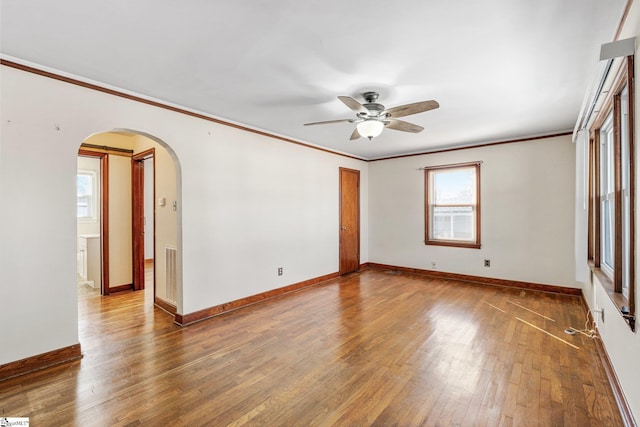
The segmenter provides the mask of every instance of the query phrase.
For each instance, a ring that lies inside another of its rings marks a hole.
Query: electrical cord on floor
[[[595,321],[592,322],[593,324],[591,328],[590,327],[589,313],[587,313],[585,324],[585,328],[581,330],[575,329],[577,328],[570,327],[565,330],[566,333],[571,334],[579,333],[593,339],[597,337],[597,334]],[[589,310],[589,312],[598,312],[601,310]]]

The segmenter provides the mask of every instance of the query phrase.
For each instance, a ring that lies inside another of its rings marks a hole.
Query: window
[[[480,248],[480,162],[430,167],[425,168],[425,244],[476,248]]]
[[[97,199],[96,201],[97,189],[96,172],[89,170],[79,170],[77,174],[77,217],[79,220],[92,221],[96,221]]]
[[[634,251],[635,233],[634,214],[635,210],[633,124],[631,119],[633,100],[633,82],[630,77],[633,72],[633,57],[627,57],[611,91],[611,95],[606,101],[591,129],[589,171],[590,169],[589,245],[588,252],[590,266],[631,328],[635,331],[635,290]]]

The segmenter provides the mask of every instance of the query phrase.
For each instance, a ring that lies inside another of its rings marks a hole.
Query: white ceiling
[[[230,0],[115,0],[1,0],[1,52],[4,58],[42,66],[165,101],[287,137],[368,159],[573,130],[585,93],[594,79],[600,44],[612,41],[627,0],[471,0],[451,1],[425,0],[385,1],[311,0],[250,1]],[[379,102],[388,107],[431,99],[439,101],[440,109],[403,118],[426,128],[416,135],[387,129],[374,140],[348,141],[354,125],[349,123],[305,127],[302,123],[355,117],[335,96],[344,94],[362,100],[360,93],[370,90],[380,91]]]

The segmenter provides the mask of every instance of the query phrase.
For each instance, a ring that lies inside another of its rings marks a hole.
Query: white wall
[[[574,148],[568,135],[537,140],[394,159],[370,163],[369,178],[370,261],[398,266],[553,285],[579,287],[574,278],[573,264]],[[481,249],[460,248],[424,245],[424,172],[420,167],[461,163],[481,160]],[[484,267],[484,259],[491,259],[491,268]]]
[[[367,206],[367,165],[363,162],[314,150],[284,142],[241,134],[232,128],[219,127],[208,137],[197,143],[198,149],[179,153],[183,168],[183,208],[188,217],[183,215],[184,265],[200,266],[184,272],[184,282],[194,287],[184,297],[185,312],[189,312],[212,305],[206,301],[225,302],[338,271],[339,166],[361,170],[361,188],[362,206]],[[368,261],[367,212],[362,210],[361,262]],[[284,276],[277,277],[277,267],[284,267]]]
[[[605,315],[604,322],[600,321],[598,315],[593,316],[597,319],[599,333],[613,365],[636,421],[640,421],[640,366],[638,355],[640,355],[640,334],[636,332],[632,332],[595,276],[591,277],[587,272],[582,275],[590,277],[582,285],[584,295],[590,308],[595,310],[604,309]],[[640,94],[637,77],[640,73],[640,43],[637,39],[635,57],[635,82],[634,105],[635,117],[634,124],[635,136],[634,141],[635,147],[635,159],[640,159]],[[620,35],[619,39],[624,39],[632,37],[640,37],[640,2],[634,0]],[[635,177],[636,181],[636,197],[635,216],[636,232],[635,241],[636,253],[635,268],[637,277],[640,270],[640,257],[637,252],[640,247],[640,236],[638,225],[640,221],[640,209],[638,209],[639,194],[640,164],[636,161]],[[636,277],[635,302],[636,300],[636,320],[639,313],[638,304],[640,296],[640,285]],[[586,242],[587,230],[585,223],[578,241]],[[577,193],[577,199],[581,198],[583,194]],[[578,216],[585,214],[577,212]]]
[[[0,301],[6,302],[0,312],[0,324],[14,326],[1,328],[0,364],[13,361],[77,343],[75,176],[77,152],[80,145],[89,135],[115,129],[129,129],[150,134],[167,144],[177,161],[178,191],[178,246],[183,255],[177,305],[178,313],[189,313],[226,302],[338,271],[338,168],[345,167],[361,170],[361,206],[367,206],[367,163],[304,147],[116,97],[3,66],[0,85],[2,117],[0,132],[0,201],[10,209],[0,209]],[[361,263],[368,261],[367,211],[362,209]],[[277,267],[284,267],[284,276],[277,277]]]

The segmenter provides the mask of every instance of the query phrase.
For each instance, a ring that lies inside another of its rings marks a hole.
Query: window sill
[[[425,245],[445,246],[454,247],[468,248],[475,249],[480,249],[481,245],[478,243],[465,242],[459,241],[437,240],[425,240]]]
[[[629,300],[620,293],[615,291],[614,285],[612,279],[591,261],[589,261],[588,264],[592,272],[597,278],[600,283],[612,302],[616,307],[621,316],[622,316],[629,326],[631,330],[635,332],[635,314],[626,314],[623,312],[623,308],[628,309],[629,305]]]

